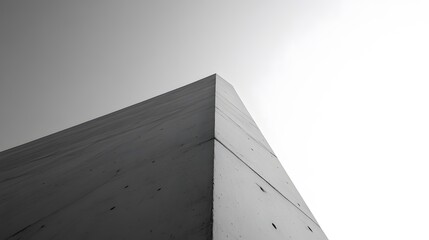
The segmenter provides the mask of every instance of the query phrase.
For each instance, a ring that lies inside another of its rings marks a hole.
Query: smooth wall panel
[[[35,141],[0,153],[0,213],[1,219],[0,238],[5,239],[203,239],[211,239],[213,168],[214,96],[215,84],[214,75],[205,79],[130,107]]]
[[[277,239],[314,240],[327,240],[326,236],[316,223],[302,213],[302,211],[292,204],[262,178],[251,169],[220,143],[215,140],[214,181],[213,231],[213,239],[217,240],[236,239],[256,240],[267,239],[273,240]]]
[[[223,79],[218,75],[216,75],[216,103],[217,109],[222,111],[228,114],[230,118],[234,120],[238,126],[244,129],[256,141],[264,147],[270,152],[273,153],[273,151],[268,143],[260,131],[250,114],[247,110],[245,106],[239,97],[233,86]]]
[[[314,217],[296,188],[282,166],[248,112],[239,98],[233,87],[217,75],[216,88],[216,102],[215,125],[215,137],[226,147],[255,171],[268,182],[306,215],[317,223]]]

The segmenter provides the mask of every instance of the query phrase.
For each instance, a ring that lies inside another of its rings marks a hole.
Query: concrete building
[[[320,227],[231,85],[215,74],[191,84],[129,107],[0,153],[0,238],[5,239],[222,239],[260,240],[265,239],[327,239]]]

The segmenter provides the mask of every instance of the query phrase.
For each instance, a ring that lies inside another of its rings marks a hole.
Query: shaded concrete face
[[[0,239],[211,239],[212,229],[213,146],[215,86],[214,75],[205,79],[133,106],[15,148],[0,153]]]
[[[215,74],[199,81],[149,100],[18,147],[0,153],[0,213],[1,219],[0,238],[7,239],[242,239],[326,239],[326,237],[265,139],[231,85]]]

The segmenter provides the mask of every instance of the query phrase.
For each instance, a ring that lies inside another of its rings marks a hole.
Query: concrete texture
[[[281,194],[285,196],[295,206],[315,222],[315,219],[275,155],[238,96],[236,92],[231,85],[221,78],[217,76],[216,92],[215,137],[257,173],[263,177],[267,181]]]
[[[327,239],[318,225],[296,208],[297,207],[287,200],[268,182],[250,168],[221,143],[216,140],[215,143],[214,191],[213,224],[213,239],[244,239],[249,240],[272,239]]]
[[[249,240],[270,239],[327,239],[314,217],[283,168],[272,150],[243,104],[232,86],[217,75],[216,86],[215,136],[214,183],[213,232],[213,239],[245,239]]]
[[[211,239],[213,162],[214,98],[215,87],[213,75],[203,80],[119,111],[29,143],[0,153],[0,239]]]
[[[231,85],[215,74],[194,83],[121,110],[54,134],[0,153],[0,239],[323,239],[327,239],[310,211],[287,175],[270,147]]]

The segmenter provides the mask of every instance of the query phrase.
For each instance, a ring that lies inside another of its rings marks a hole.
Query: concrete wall
[[[0,153],[0,239],[212,239],[212,206],[214,109],[215,75],[200,81],[133,106],[15,148]]]
[[[228,239],[327,239],[317,222],[278,160],[274,153],[258,128],[231,85],[217,75],[216,89],[215,138],[214,183],[214,196],[213,235],[215,240]]]

